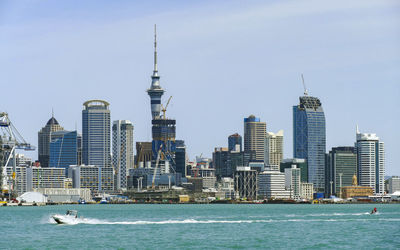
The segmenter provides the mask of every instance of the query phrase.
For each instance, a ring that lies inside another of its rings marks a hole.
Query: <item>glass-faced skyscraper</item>
[[[323,192],[325,185],[325,163],[326,141],[326,132],[325,117],[321,102],[317,97],[308,96],[305,92],[305,96],[299,97],[300,101],[299,105],[293,106],[293,152],[294,158],[306,159],[308,164],[308,178],[309,182],[313,183],[314,187],[317,192]]]
[[[51,134],[54,132],[58,131],[62,131],[63,129],[53,115],[49,120],[46,125],[46,126],[41,129],[38,133],[38,158],[40,163],[42,167],[49,167],[50,154],[50,150]]]
[[[78,165],[78,154],[79,148],[78,139],[79,135],[78,135],[77,131],[58,131],[52,133],[51,137],[50,148],[50,167],[62,167],[67,169],[71,165]]]
[[[84,103],[84,107],[82,113],[82,162],[86,165],[95,165],[101,167],[110,167],[111,163],[110,154],[110,116],[109,103],[102,100],[91,100]]]

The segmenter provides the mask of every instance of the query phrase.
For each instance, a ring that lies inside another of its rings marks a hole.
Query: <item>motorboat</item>
[[[70,224],[74,222],[78,217],[78,212],[75,210],[67,210],[66,214],[64,215],[57,214],[52,216],[52,217],[58,225],[59,224]]]
[[[103,197],[100,201],[99,204],[108,204],[108,203],[107,199]]]

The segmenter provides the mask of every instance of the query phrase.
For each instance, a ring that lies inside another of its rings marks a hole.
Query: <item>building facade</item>
[[[301,172],[301,182],[308,182],[308,168],[307,163],[305,159],[292,158],[288,158],[283,160],[280,165],[280,172],[282,172],[284,173],[286,168],[291,168],[294,166],[297,168],[299,168]]]
[[[51,135],[50,150],[50,167],[61,167],[67,169],[71,165],[78,165],[78,152],[79,148],[78,141],[78,135],[77,131],[66,131],[62,130],[62,131],[53,132]]]
[[[60,125],[56,119],[52,116],[47,123],[38,133],[38,158],[40,163],[42,167],[47,167],[49,166],[50,156],[50,150],[51,134],[54,132],[64,130]]]
[[[245,198],[248,200],[253,200],[257,199],[257,189],[258,191],[257,183],[257,171],[253,170],[252,171],[250,167],[237,167],[235,174],[235,190],[237,191],[240,198]]]
[[[266,127],[266,123],[260,121],[260,119],[255,117],[254,115],[250,115],[248,118],[244,118],[244,151],[255,151],[255,160],[264,161],[265,147]]]
[[[352,178],[357,172],[357,155],[354,147],[335,147],[327,154],[326,163],[327,166],[326,171],[326,180],[325,184],[326,188],[326,193],[328,196],[333,195],[339,196],[340,188],[344,186],[352,186]]]
[[[295,166],[291,167],[293,168],[286,168],[285,171],[285,187],[287,191],[288,189],[291,193],[290,192],[291,199],[300,199],[301,193],[301,185],[300,187],[301,181],[301,174],[300,169],[299,169]]]
[[[110,116],[109,103],[102,100],[90,100],[83,104],[84,107],[82,113],[82,162],[86,165],[95,165],[101,167],[111,167],[111,162],[110,147],[111,143],[110,138]]]
[[[385,157],[384,148],[384,143],[380,141],[376,134],[364,133],[360,133],[357,128],[355,147],[357,154],[358,178],[360,186],[367,186],[373,188],[374,194],[384,194]]]
[[[308,178],[309,182],[313,183],[317,192],[324,192],[325,184],[325,164],[326,142],[326,132],[325,117],[321,102],[318,98],[306,95],[301,97],[299,105],[293,106],[293,148],[294,158],[306,159],[308,166]]]
[[[274,165],[279,166],[283,159],[283,130],[281,130],[277,133],[267,132],[265,139],[265,154],[264,158],[265,165]]]
[[[285,174],[279,171],[268,170],[258,174],[258,193],[260,198],[273,199],[289,199],[290,197],[290,190],[286,190],[285,185]]]
[[[31,191],[38,188],[64,188],[64,179],[66,178],[65,169],[63,168],[57,168],[49,167],[45,168],[41,167],[31,167],[26,169],[27,187],[27,191]]]
[[[242,150],[242,137],[237,133],[233,134],[228,137],[228,150],[231,151],[238,151],[241,152]],[[237,149],[237,147],[239,147],[238,150]]]
[[[73,188],[86,188],[90,189],[92,193],[108,192],[112,192],[114,189],[114,181],[113,168],[109,167],[100,167],[92,165],[86,166],[88,165],[82,165],[80,166],[70,166],[69,174],[72,179],[73,183]]]
[[[131,122],[127,120],[117,120],[113,122],[112,132],[113,136],[113,166],[115,173],[115,188],[118,190],[127,188],[127,174],[129,169],[133,168],[134,163],[133,158],[133,130],[134,128]]]
[[[388,184],[388,193],[391,194],[396,193],[394,192],[400,191],[400,177],[398,176],[393,176],[391,177],[387,180]]]

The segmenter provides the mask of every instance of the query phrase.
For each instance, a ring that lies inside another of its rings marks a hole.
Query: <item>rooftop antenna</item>
[[[308,96],[308,91],[305,84],[303,74],[301,74],[302,82],[304,90],[304,95],[307,96]]]
[[[54,108],[52,106],[52,118],[54,118]]]
[[[356,124],[356,134],[360,134],[358,124]]]
[[[154,72],[157,72],[158,71],[157,62],[157,36],[156,23],[154,26]]]

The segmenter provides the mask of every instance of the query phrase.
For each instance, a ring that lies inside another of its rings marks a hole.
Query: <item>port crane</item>
[[[3,194],[12,194],[15,189],[16,185],[16,150],[20,149],[28,151],[32,151],[35,150],[35,147],[27,142],[25,140],[18,131],[13,124],[9,118],[8,113],[4,112],[0,112],[0,129],[1,145],[2,157],[5,161],[0,162],[0,166],[2,167],[1,176],[2,185],[1,186]],[[12,157],[13,159],[12,182],[11,189],[8,184],[7,166]],[[6,159],[4,159],[5,155]]]

